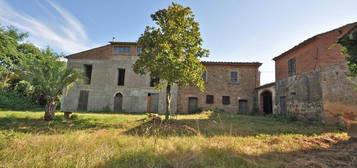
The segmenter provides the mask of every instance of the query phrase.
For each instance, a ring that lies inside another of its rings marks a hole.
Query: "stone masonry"
[[[123,111],[130,112],[148,112],[148,94],[153,93],[159,94],[158,109],[158,113],[164,113],[166,104],[165,94],[166,95],[165,89],[161,90],[157,90],[153,87],[150,87],[150,75],[143,76],[135,74],[132,69],[132,66],[138,58],[136,51],[136,43],[112,43],[112,44],[75,54],[68,56],[68,68],[76,68],[83,69],[85,65],[93,65],[91,84],[90,85],[84,84],[75,85],[74,87],[65,92],[62,102],[61,111],[77,111],[80,90],[85,90],[89,91],[88,104],[87,111],[101,111],[114,110],[114,97],[117,93],[121,93],[123,96],[123,100],[122,105]],[[127,55],[113,54],[112,50],[114,46],[131,46],[131,54]],[[117,68],[121,68],[125,69],[125,82],[124,86],[117,86],[118,75]],[[173,86],[172,91],[173,96],[172,105],[172,111],[176,111],[177,86]]]
[[[89,65],[92,67],[90,84],[81,83],[76,85],[68,90],[66,90],[62,101],[61,110],[69,112],[79,111],[80,104],[83,100],[80,93],[84,91],[88,93],[85,100],[86,111],[115,111],[116,99],[116,95],[120,94],[122,96],[121,103],[121,111],[132,112],[153,112],[164,113],[166,104],[166,94],[165,89],[158,90],[150,86],[150,75],[141,76],[133,73],[132,66],[138,58],[137,54],[138,48],[136,43],[128,42],[112,42],[107,45],[67,56],[68,62],[68,68],[76,68],[85,70],[85,66]],[[238,112],[240,104],[245,113],[250,113],[253,108],[253,103],[255,100],[255,89],[259,84],[259,73],[258,69],[261,63],[223,62],[202,62],[207,68],[206,78],[207,80],[205,92],[200,92],[197,88],[187,87],[178,88],[175,84],[172,89],[172,105],[171,111],[176,112],[188,113],[188,97],[196,97],[197,103],[193,108],[218,109],[230,112]],[[158,107],[157,111],[150,111],[152,98],[149,96],[154,94],[158,96]],[[118,84],[120,73],[117,69],[125,69],[125,81],[123,86]],[[126,47],[127,53],[118,54],[114,52],[114,47]],[[229,76],[232,71],[237,72],[237,82],[233,83],[229,82],[230,78]],[[213,95],[214,99],[212,104],[207,104],[204,102],[207,94]],[[222,104],[222,96],[230,97],[228,104]]]
[[[313,37],[307,40],[290,50],[275,58],[276,74],[276,105],[278,113],[283,114],[290,114],[302,119],[315,120],[322,120],[330,124],[357,119],[357,93],[354,89],[357,79],[348,77],[348,72],[346,56],[341,53],[341,47],[337,45],[337,40],[342,37],[353,28],[357,26],[357,22],[339,28]],[[289,60],[295,59],[295,71],[292,75],[288,73],[289,68]]]
[[[207,70],[206,74],[206,89],[204,92],[200,92],[199,89],[192,87],[180,87],[178,91],[178,111],[184,113],[188,113],[188,102],[190,97],[197,98],[198,102],[197,108],[216,110],[222,110],[226,112],[237,113],[239,112],[239,101],[246,101],[247,107],[245,113],[251,113],[253,109],[253,103],[255,100],[255,89],[260,83],[260,73],[258,69],[261,63],[252,63],[230,62],[203,62]],[[238,72],[238,82],[234,83],[230,82],[230,75],[229,77],[231,71],[235,71]],[[223,96],[229,96],[230,101],[229,104],[223,104],[222,101]],[[207,103],[207,95],[213,96],[213,103]]]

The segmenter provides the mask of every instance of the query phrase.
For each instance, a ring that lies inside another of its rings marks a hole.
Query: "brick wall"
[[[276,105],[279,113],[287,113],[305,119],[323,120],[327,123],[332,124],[339,122],[343,122],[347,120],[357,120],[357,92],[353,89],[356,85],[353,83],[357,83],[357,78],[349,78],[347,75],[348,71],[347,66],[346,56],[341,54],[340,47],[336,45],[337,40],[357,24],[350,24],[323,34],[321,34],[309,39],[278,57],[274,58],[276,62]],[[292,58],[296,58],[296,74],[288,76],[288,60]]]
[[[330,32],[316,36],[306,41],[299,45],[294,49],[276,58],[275,57],[276,80],[280,80],[288,77],[288,60],[292,58],[296,58],[296,74],[300,74],[312,71],[312,70],[325,67],[333,63],[342,63],[346,62],[345,55],[341,54],[340,50],[340,46],[335,45],[339,37],[340,37],[345,33],[352,28],[352,24],[338,29],[334,30]]]

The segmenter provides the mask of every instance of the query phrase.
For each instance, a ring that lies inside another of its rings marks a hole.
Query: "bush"
[[[191,113],[193,114],[198,114],[203,112],[204,111],[203,108],[198,108]]]
[[[18,110],[20,110],[34,108],[37,107],[31,103],[31,98],[25,96],[20,93],[17,92],[12,90],[4,90],[0,91],[0,108]]]

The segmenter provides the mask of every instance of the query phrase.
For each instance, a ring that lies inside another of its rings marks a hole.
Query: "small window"
[[[158,83],[159,85],[160,79],[155,77],[151,77],[150,80],[150,87],[155,87]]]
[[[238,83],[238,72],[236,71],[231,71],[230,74],[230,82],[233,83]]]
[[[357,32],[354,32],[352,35],[351,40],[357,40]]]
[[[214,96],[212,95],[206,95],[206,104],[214,104]]]
[[[118,84],[119,86],[123,86],[124,85],[125,75],[125,69],[118,69]]]
[[[130,54],[131,52],[131,47],[129,46],[114,46],[114,48],[113,53],[116,54]]]
[[[222,104],[225,105],[229,105],[230,103],[230,97],[228,96],[223,96],[222,99]]]
[[[204,82],[207,82],[207,71],[205,70],[202,75],[202,78]]]
[[[137,55],[142,53],[142,48],[141,47],[137,47]]]
[[[292,58],[288,60],[288,75],[294,75],[296,72],[296,59],[294,58]]]
[[[92,65],[84,65],[86,79],[85,82],[85,84],[90,84],[91,83],[92,69]]]

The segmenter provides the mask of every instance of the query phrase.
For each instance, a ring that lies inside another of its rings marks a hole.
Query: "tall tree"
[[[55,115],[55,111],[59,101],[63,89],[69,87],[83,79],[83,73],[76,69],[67,69],[66,63],[59,60],[61,56],[55,53],[48,48],[41,51],[41,56],[35,57],[31,57],[24,59],[21,69],[21,74],[22,78],[31,83],[35,88],[35,90],[44,96],[46,101],[44,120],[48,121],[52,120]]]
[[[199,27],[199,23],[194,20],[194,15],[189,7],[184,7],[173,2],[167,9],[160,10],[151,15],[151,17],[158,27],[147,26],[144,33],[141,36],[138,41],[138,45],[142,48],[142,52],[139,54],[139,58],[136,62],[133,67],[134,72],[143,75],[150,72],[151,77],[158,78],[164,82],[157,83],[157,87],[164,87],[166,84],[166,112],[165,119],[169,119],[171,102],[171,88],[173,84],[178,84],[181,86],[188,85],[197,87],[204,91],[204,82],[201,76],[205,69],[203,65],[200,62],[199,58],[209,56],[209,51],[202,48],[203,41],[200,34]]]
[[[22,58],[23,54],[17,49],[23,39],[27,37],[27,35],[28,34],[19,32],[16,28],[12,27],[0,27],[0,89],[6,86],[7,82],[10,78],[10,77],[15,75],[14,73],[16,66],[20,61],[18,61]]]

